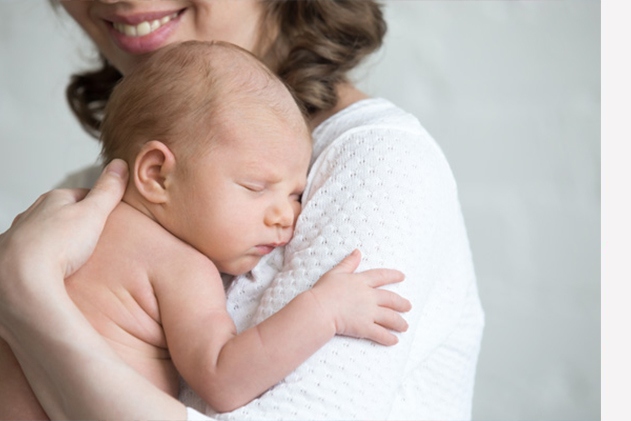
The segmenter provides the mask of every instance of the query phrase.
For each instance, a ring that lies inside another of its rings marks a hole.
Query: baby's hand
[[[408,312],[411,308],[410,302],[394,292],[377,288],[381,286],[402,281],[404,277],[403,273],[389,269],[374,269],[359,273],[353,273],[357,268],[361,259],[359,250],[355,250],[336,266],[322,276],[311,290],[322,308],[324,313],[328,317],[332,316],[337,334],[352,337],[369,339],[384,345],[395,345],[399,339],[387,329],[402,332],[407,330],[408,324],[398,312]]]

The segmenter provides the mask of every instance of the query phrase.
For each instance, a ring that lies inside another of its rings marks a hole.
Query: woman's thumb
[[[84,207],[90,206],[93,211],[97,212],[104,221],[109,214],[120,201],[125,191],[129,175],[127,164],[122,159],[116,159],[109,163],[105,168],[98,180],[82,202]]]

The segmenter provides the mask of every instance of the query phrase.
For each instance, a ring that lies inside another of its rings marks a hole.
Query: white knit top
[[[297,419],[470,420],[475,371],[484,322],[484,315],[479,301],[470,250],[452,173],[439,147],[414,117],[382,99],[369,99],[355,103],[319,125],[314,132],[314,157],[294,237],[286,247],[270,254],[247,276],[239,276],[227,290],[228,309],[240,331],[259,323],[281,308],[299,293],[311,287],[321,276],[356,247],[363,253],[359,271],[382,267],[399,269],[407,276],[403,283],[388,287],[410,300],[414,308],[405,316],[410,329],[399,336],[400,342],[391,348],[365,341],[337,336],[281,382],[252,402],[230,413],[217,414],[203,403],[187,385],[183,384],[179,399],[188,406],[219,420],[266,420]],[[189,410],[190,419],[200,415]]]

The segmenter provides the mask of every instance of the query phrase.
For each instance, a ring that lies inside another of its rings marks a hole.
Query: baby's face
[[[196,157],[180,180],[173,199],[175,211],[169,228],[173,233],[199,250],[210,258],[221,272],[235,275],[249,272],[262,257],[291,239],[295,223],[301,208],[300,198],[305,186],[311,154],[311,139],[303,122],[288,122],[289,117],[281,118],[270,109],[255,108],[249,111],[242,108],[221,119],[213,127],[217,137],[210,151]]]

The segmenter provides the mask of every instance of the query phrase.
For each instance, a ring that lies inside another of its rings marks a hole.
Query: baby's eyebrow
[[[253,160],[248,162],[244,165],[243,170],[244,175],[258,179],[262,179],[271,184],[279,183],[283,181],[282,173],[274,166],[265,162]]]

